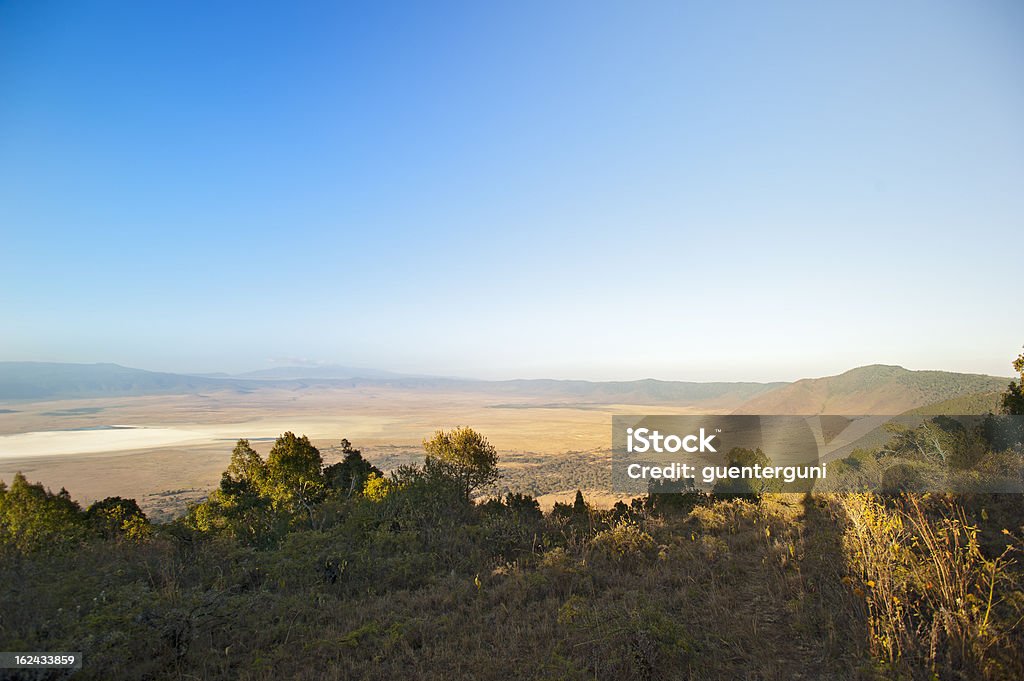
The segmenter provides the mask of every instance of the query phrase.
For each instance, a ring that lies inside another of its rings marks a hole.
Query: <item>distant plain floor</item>
[[[0,479],[9,481],[18,471],[56,490],[65,486],[74,498],[85,504],[109,496],[133,497],[154,517],[174,516],[215,488],[237,438],[248,438],[263,455],[269,451],[275,437],[288,430],[311,437],[329,463],[339,459],[338,444],[345,437],[383,470],[421,460],[421,441],[435,430],[467,424],[485,434],[499,450],[505,476],[496,489],[521,491],[539,495],[544,505],[569,498],[580,487],[597,503],[613,503],[607,480],[612,414],[675,414],[728,412],[731,405],[687,405],[598,404],[517,396],[513,403],[507,394],[467,393],[361,387],[349,389],[262,389],[243,393],[228,391],[197,395],[127,397],[2,404],[0,412]],[[134,429],[110,429],[114,426],[130,426]]]

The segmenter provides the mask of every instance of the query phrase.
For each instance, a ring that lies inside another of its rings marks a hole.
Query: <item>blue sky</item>
[[[831,374],[868,362],[1005,374],[1024,341],[1020,248],[1024,222],[1024,7],[1020,2],[798,2],[220,3],[38,2],[0,4],[0,360],[109,361],[173,371],[239,371],[304,360],[461,376],[774,380]]]

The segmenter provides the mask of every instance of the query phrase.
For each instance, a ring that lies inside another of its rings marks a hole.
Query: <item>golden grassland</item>
[[[0,479],[10,481],[16,471],[55,489],[65,486],[83,504],[114,495],[136,498],[145,512],[159,519],[179,512],[217,485],[236,439],[248,438],[259,453],[266,454],[274,438],[288,430],[307,434],[329,462],[337,461],[336,445],[343,437],[360,443],[365,454],[385,470],[422,459],[422,441],[436,430],[471,422],[488,435],[513,478],[516,465],[550,478],[537,468],[582,459],[609,447],[611,415],[637,413],[703,413],[701,407],[627,404],[581,404],[566,400],[516,398],[511,404],[508,395],[368,387],[306,390],[262,389],[251,393],[223,392],[210,394],[67,400],[6,405],[15,413],[0,413]],[[85,453],[55,448],[52,441],[25,442],[24,433],[65,431],[107,444]],[[171,432],[169,444],[138,448],[124,443],[127,431],[75,431],[71,430],[121,425]],[[533,491],[540,495],[572,495],[579,486],[596,496],[604,491],[606,503],[614,503],[605,486],[564,478],[561,485],[548,480]],[[181,432],[193,437],[182,444]],[[723,412],[734,405],[718,405]],[[555,497],[543,497],[547,506]]]

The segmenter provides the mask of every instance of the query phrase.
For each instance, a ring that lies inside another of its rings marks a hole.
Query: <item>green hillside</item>
[[[999,413],[1001,408],[1002,394],[998,392],[988,392],[961,396],[923,406],[906,412],[909,415],[935,416],[940,415],[980,415],[990,413]]]
[[[783,386],[747,401],[734,413],[767,414],[900,414],[910,410],[953,399],[1004,390],[1010,379],[984,375],[934,371],[911,371],[899,366],[871,365],[857,368],[836,376],[802,380]]]

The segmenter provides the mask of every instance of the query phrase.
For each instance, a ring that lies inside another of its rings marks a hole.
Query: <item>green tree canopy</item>
[[[1002,407],[1005,414],[1012,415],[1024,415],[1024,353],[1021,353],[1013,363],[1013,369],[1020,374],[1019,380],[1011,381],[1003,395],[1002,400]]]
[[[262,547],[273,546],[286,533],[289,522],[288,513],[274,507],[272,500],[252,488],[247,481],[235,482],[226,472],[222,477],[220,488],[213,491],[207,500],[190,508],[184,520],[185,525],[202,532],[223,532],[248,545]]]
[[[293,512],[305,511],[312,518],[312,505],[322,499],[325,487],[322,471],[323,463],[320,452],[312,445],[307,436],[297,437],[293,432],[286,432],[277,439],[268,456],[266,464],[266,477],[263,487],[266,495],[270,497],[276,507]]]
[[[346,438],[341,443],[341,449],[344,456],[343,461],[327,466],[323,472],[326,485],[330,488],[343,495],[349,495],[361,492],[370,476],[374,475],[380,478],[384,477],[382,471],[363,458],[360,450],[354,449]]]
[[[0,480],[0,543],[24,551],[44,550],[58,547],[84,539],[88,534],[85,516],[78,504],[71,499],[69,494],[63,487],[56,495],[37,483],[29,483],[23,474],[17,473],[8,489]]]
[[[108,538],[123,537],[134,540],[141,540],[150,534],[151,528],[148,519],[135,500],[116,496],[106,498],[91,505],[86,512],[87,519],[100,534]]]
[[[256,490],[260,489],[265,483],[267,476],[267,465],[260,456],[251,446],[247,439],[239,439],[233,451],[230,462],[225,474],[234,483],[246,483]]]
[[[450,431],[438,430],[430,440],[425,440],[426,466],[436,468],[443,471],[458,481],[466,499],[469,499],[474,491],[497,480],[500,475],[497,468],[497,451],[484,436],[468,427],[458,427]]]

